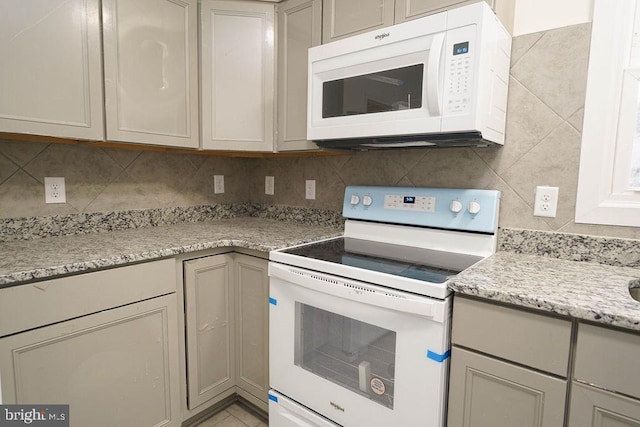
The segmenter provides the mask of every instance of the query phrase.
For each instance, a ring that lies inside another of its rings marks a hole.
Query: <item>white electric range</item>
[[[385,426],[440,427],[444,425],[450,348],[451,291],[446,286],[450,278],[495,252],[500,195],[499,191],[428,188],[349,186],[344,193],[343,215],[346,219],[344,236],[271,252],[269,268],[270,284],[270,370],[269,416],[271,427],[308,426],[381,427]]]

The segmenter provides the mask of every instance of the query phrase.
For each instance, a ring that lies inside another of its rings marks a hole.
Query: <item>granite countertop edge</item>
[[[213,241],[178,247],[173,247],[137,253],[121,254],[100,258],[54,266],[38,268],[13,273],[0,276],[0,289],[4,286],[17,285],[39,279],[52,279],[57,277],[75,273],[89,272],[109,267],[115,267],[140,262],[151,261],[188,253],[217,248],[232,247],[254,250],[267,253],[281,247],[258,244],[253,244],[244,240],[225,239]]]
[[[179,255],[220,248],[240,248],[266,253],[278,249],[342,235],[343,230],[329,226],[310,226],[269,219],[239,218],[192,224],[181,224],[97,233],[24,241],[5,242],[0,245],[0,289],[80,273],[87,273],[101,269],[172,257]],[[20,263],[15,260],[24,257],[34,256],[35,260]],[[85,247],[89,248],[88,254],[82,253]],[[198,238],[200,232],[205,235]]]
[[[499,252],[450,279],[448,286],[458,295],[464,295],[547,313],[570,317],[576,319],[640,332],[640,302],[634,300],[629,293],[629,285],[637,282],[640,273],[640,269],[629,267],[616,267],[594,263],[562,260],[536,255],[526,255],[507,252]]]
[[[196,223],[180,224],[24,241],[3,242],[0,246],[0,289],[73,274],[85,273],[140,262],[149,261],[218,248],[240,248],[264,252],[342,235],[343,230],[334,226],[310,225],[263,218],[235,218]],[[619,267],[581,261],[562,260],[538,255],[500,251],[450,279],[447,285],[456,293],[593,322],[640,332],[640,303],[632,299],[628,290],[629,282],[639,283],[640,269],[636,267]]]

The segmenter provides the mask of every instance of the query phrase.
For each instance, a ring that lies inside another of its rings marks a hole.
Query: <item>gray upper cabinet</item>
[[[0,2],[0,55],[2,62],[0,69],[0,131],[97,140],[104,139],[101,50],[100,41],[99,0],[44,1],[4,0]]]
[[[446,10],[451,8],[463,6],[481,1],[482,0],[396,0],[395,7],[395,23],[403,22],[421,17]],[[493,8],[494,8],[494,0],[484,0]]]
[[[198,118],[197,39],[197,0],[103,0],[103,19],[106,131],[108,140],[194,148],[199,147]]]
[[[322,0],[286,0],[277,6],[278,34],[278,118],[277,151],[302,150],[310,150],[319,148],[314,144],[306,139],[307,125],[307,98],[308,48],[321,44],[322,27]]]
[[[274,94],[275,86],[274,33],[275,6],[266,2],[218,0],[201,2],[200,22],[201,34],[201,103],[202,125],[202,149],[214,150],[255,151],[274,151]]]
[[[0,131],[94,140],[107,140],[194,148],[199,146],[198,122],[197,53],[197,0],[102,0],[102,14],[99,0],[39,0],[31,2],[8,0],[0,2],[0,56],[4,59],[0,74]]]
[[[328,43],[339,39],[374,30],[439,12],[452,8],[478,2],[482,0],[323,0],[323,43]],[[484,0],[494,9],[496,0]]]
[[[323,0],[323,43],[328,43],[340,39],[391,25],[394,23],[394,0]]]

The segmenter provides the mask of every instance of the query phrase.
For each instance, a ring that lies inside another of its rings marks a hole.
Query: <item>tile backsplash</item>
[[[574,224],[574,217],[590,34],[590,24],[582,24],[514,38],[505,146],[497,149],[421,149],[351,153],[339,156],[247,159],[148,151],[94,147],[90,145],[0,141],[0,218],[98,212],[105,211],[252,202],[260,204],[340,210],[345,186],[353,184],[483,188],[499,189],[503,194],[500,217],[500,227],[587,234],[617,237],[640,238],[640,228]],[[557,218],[533,217],[534,190],[537,185],[560,187],[560,198]],[[65,176],[67,189],[67,204],[44,205],[44,176]],[[316,180],[316,200],[304,200],[304,182],[307,178]],[[213,194],[213,174],[225,176],[225,194]],[[275,176],[275,195],[264,195],[264,175]]]

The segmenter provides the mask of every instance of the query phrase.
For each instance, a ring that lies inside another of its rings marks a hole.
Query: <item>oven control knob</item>
[[[452,200],[450,204],[450,211],[457,214],[457,213],[461,212],[461,211],[463,207],[462,203],[458,200]]]
[[[481,208],[479,203],[474,201],[470,202],[469,203],[468,208],[468,212],[473,215],[475,215],[479,213]]]
[[[364,196],[363,199],[363,205],[365,206],[369,206],[371,205],[373,200],[372,199],[370,196]]]
[[[352,195],[350,201],[351,205],[355,205],[359,204],[360,200],[360,197],[357,195]]]

